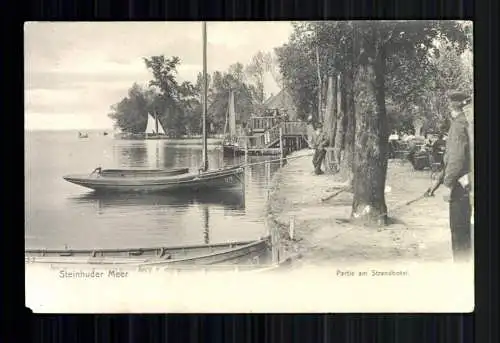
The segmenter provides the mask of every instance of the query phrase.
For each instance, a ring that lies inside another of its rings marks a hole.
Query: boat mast
[[[155,117],[155,134],[158,135],[158,116],[156,111],[154,111]]]
[[[203,138],[203,150],[202,154],[203,158],[203,164],[202,168],[204,172],[208,170],[207,144],[207,90],[208,86],[207,73],[207,35],[206,24],[205,20],[202,24],[203,42],[203,94],[202,98],[203,116],[202,122]]]

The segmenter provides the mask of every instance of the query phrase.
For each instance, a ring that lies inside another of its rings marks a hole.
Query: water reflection
[[[258,187],[253,190],[257,190],[257,194],[262,197],[266,195],[268,186],[269,186],[271,181],[274,174],[280,167],[280,165],[275,156],[267,156],[263,157],[255,157],[249,158],[248,163],[254,165],[248,169],[249,178],[251,183],[257,183]]]
[[[193,169],[200,167],[202,154],[201,145],[188,144],[157,140],[137,141],[114,140],[102,137],[83,142],[75,138],[75,133],[49,133],[35,133],[26,137],[27,142],[25,172],[26,177],[25,198],[26,208],[25,217],[26,247],[60,248],[67,244],[74,248],[104,248],[159,245],[212,243],[239,240],[249,240],[262,235],[265,230],[263,223],[263,208],[266,191],[273,174],[279,167],[279,163],[269,161],[277,157],[248,157],[248,163],[264,162],[246,169],[245,192],[226,192],[163,194],[97,194],[65,182],[60,175],[91,170],[100,164],[103,168],[163,168],[186,167]],[[215,150],[209,145],[209,166],[214,169],[244,163],[245,157],[224,157],[221,150]]]
[[[161,154],[163,158],[162,163],[162,167],[165,168],[172,168],[176,167],[176,165],[178,158],[178,150],[174,150],[170,148],[166,145],[161,146]]]
[[[205,244],[209,244],[210,242],[210,238],[209,221],[210,211],[209,213],[209,208],[205,203],[202,207],[203,219],[203,226],[204,232],[203,230],[204,242]]]
[[[199,148],[188,145],[176,145],[172,146],[172,143],[166,140],[140,140],[136,141],[119,141],[114,145],[115,159],[120,167],[170,168],[184,166],[197,169],[201,164],[202,152]],[[208,157],[210,169],[217,169],[226,166],[231,166],[243,162],[237,157],[223,157],[219,150],[212,150],[208,152]]]
[[[245,192],[218,191],[210,192],[179,192],[176,194],[166,194],[150,193],[138,194],[102,193],[91,192],[78,196],[69,198],[76,204],[95,204],[99,210],[103,210],[107,208],[128,207],[149,207],[153,206],[172,207],[186,207],[190,205],[203,205],[207,208],[207,205],[219,205],[226,211],[238,212],[240,214],[244,214],[245,210]]]
[[[117,162],[121,166],[135,166],[143,164],[147,160],[149,156],[147,148],[145,141],[134,141],[125,146],[121,145],[115,145],[114,150]]]

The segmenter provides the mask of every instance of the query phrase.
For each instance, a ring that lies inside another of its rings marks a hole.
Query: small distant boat
[[[103,132],[103,136],[107,136],[108,134],[108,132]]]
[[[88,138],[88,134],[86,133],[79,132],[78,135],[79,138]]]

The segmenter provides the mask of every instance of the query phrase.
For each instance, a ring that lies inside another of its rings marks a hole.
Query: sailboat
[[[226,120],[224,133],[223,148],[223,154],[226,156],[238,156],[244,154],[244,147],[240,147],[238,143],[238,139],[236,129],[236,118],[234,96],[234,92],[231,90],[229,93],[229,102],[228,109],[226,115]]]
[[[148,139],[162,139],[166,138],[165,130],[160,122],[156,113],[154,117],[149,113],[148,112],[148,117],[147,126],[145,132],[145,138]]]
[[[206,23],[203,23],[203,68],[204,88],[202,105],[203,109],[202,166],[196,171],[191,171],[187,168],[167,169],[108,169],[96,168],[89,174],[66,175],[62,177],[68,182],[100,192],[159,192],[185,190],[198,191],[202,189],[218,190],[227,189],[238,189],[243,192],[245,182],[243,166],[232,166],[209,171],[207,151],[207,58]]]

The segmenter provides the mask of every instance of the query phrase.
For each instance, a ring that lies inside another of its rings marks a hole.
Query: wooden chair
[[[395,157],[399,162],[400,164],[404,164],[408,161],[408,157],[410,152],[410,147],[408,143],[409,142],[401,142],[401,141],[396,143],[396,148],[397,148],[394,153],[395,153]]]

